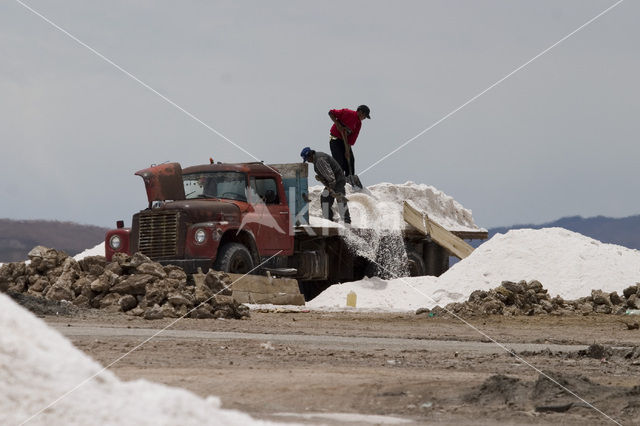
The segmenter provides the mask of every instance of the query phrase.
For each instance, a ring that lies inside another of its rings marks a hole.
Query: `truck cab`
[[[281,176],[277,170],[261,163],[217,164],[200,165],[182,169],[178,163],[168,163],[135,172],[144,179],[149,207],[133,215],[131,228],[120,227],[107,233],[105,243],[105,253],[107,260],[111,260],[114,254],[119,252],[132,254],[138,251],[161,263],[178,265],[190,271],[213,268],[228,272],[247,273],[264,258],[275,255],[285,257],[293,254],[294,236],[291,214]]]

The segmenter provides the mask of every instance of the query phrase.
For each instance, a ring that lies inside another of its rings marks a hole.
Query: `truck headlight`
[[[113,235],[109,240],[109,246],[114,250],[118,250],[121,246],[121,238],[117,235]]]
[[[202,229],[197,229],[194,235],[195,242],[199,244],[201,244],[205,241],[206,237],[206,234],[204,230]]]

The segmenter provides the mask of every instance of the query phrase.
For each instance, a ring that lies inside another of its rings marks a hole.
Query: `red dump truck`
[[[126,229],[123,221],[117,221],[117,229],[109,230],[105,238],[105,254],[108,261],[117,253],[142,253],[159,263],[177,265],[191,273],[200,268],[205,272],[210,268],[226,272],[244,274],[261,265],[253,273],[296,278],[307,301],[333,283],[356,280],[376,274],[385,275],[385,270],[354,252],[340,234],[340,227],[318,228],[309,225],[308,198],[308,169],[305,163],[270,165],[259,163],[223,163],[199,165],[182,169],[179,163],[167,163],[136,172],[144,180],[148,199],[147,207],[133,215],[131,227]],[[411,276],[439,275],[448,269],[450,252],[419,232],[408,230],[401,237],[407,252],[406,269]],[[461,238],[486,238],[486,231],[458,233]],[[352,228],[351,232],[368,239],[369,230]]]

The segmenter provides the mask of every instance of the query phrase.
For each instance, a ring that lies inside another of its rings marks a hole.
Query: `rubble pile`
[[[23,294],[53,301],[67,301],[78,307],[104,309],[112,311],[121,311],[148,319],[175,318],[187,315],[192,318],[240,318],[249,316],[249,309],[233,300],[228,286],[232,282],[227,274],[210,270],[206,275],[201,273],[188,276],[179,266],[163,266],[140,253],[129,256],[122,254],[115,255],[112,262],[107,262],[103,256],[90,256],[78,261],[58,250],[37,246],[28,253],[29,262],[9,263],[0,267],[0,291]]]
[[[432,313],[436,315],[444,315],[448,313],[464,316],[495,314],[502,315],[540,315],[551,314],[555,315],[576,314],[586,315],[593,314],[623,314],[629,309],[640,309],[640,283],[630,286],[624,290],[621,296],[616,291],[609,293],[599,290],[592,290],[591,295],[574,300],[565,300],[560,296],[550,297],[547,291],[538,280],[524,281],[517,282],[505,281],[498,287],[487,291],[479,290],[472,292],[467,301],[460,303],[450,303],[444,308],[437,306],[431,310],[425,309],[420,309],[415,313]]]

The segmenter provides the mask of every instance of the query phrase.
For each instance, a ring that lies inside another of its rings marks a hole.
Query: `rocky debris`
[[[628,347],[614,347],[606,345],[592,344],[586,350],[581,350],[576,353],[569,354],[568,358],[591,358],[601,360],[628,360],[636,363],[640,358],[640,346]]]
[[[0,267],[0,291],[7,292],[21,303],[32,305],[44,305],[48,307],[37,312],[70,314],[79,307],[120,311],[147,319],[176,318],[183,316],[194,318],[233,318],[240,319],[249,316],[249,309],[233,300],[229,287],[231,280],[227,274],[211,270],[207,274],[199,273],[189,277],[181,268],[172,265],[163,266],[140,253],[129,256],[121,254],[115,255],[112,262],[107,262],[103,256],[93,256],[77,261],[62,251],[39,246],[29,251],[29,262],[17,262],[5,264]]]
[[[35,296],[28,293],[20,293],[9,291],[6,294],[19,304],[31,312],[38,316],[51,315],[69,316],[78,313],[78,308],[72,304],[66,301],[58,301],[46,299],[40,296]]]
[[[572,411],[580,409],[591,409],[591,406],[576,397],[577,395],[597,407],[606,407],[607,413],[616,416],[637,416],[640,412],[640,407],[637,403],[638,386],[631,388],[601,385],[592,381],[585,376],[556,373],[547,371],[540,374],[535,382],[502,375],[489,376],[481,385],[477,386],[461,397],[465,402],[487,408],[507,408],[519,411],[530,411],[555,413]]]
[[[561,296],[550,297],[547,291],[538,280],[517,282],[503,281],[499,287],[487,291],[479,290],[473,291],[466,302],[449,304],[444,308],[437,306],[431,310],[423,308],[419,309],[416,314],[444,315],[451,313],[462,316],[491,315],[557,315],[576,314],[580,315],[601,314],[624,314],[627,309],[637,309],[636,306],[640,306],[640,283],[625,289],[622,297],[616,292],[609,293],[593,289],[590,296],[572,300],[564,300]]]

